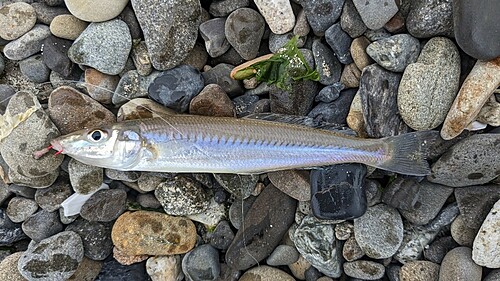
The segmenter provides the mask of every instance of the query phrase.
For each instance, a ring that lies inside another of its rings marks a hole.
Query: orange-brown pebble
[[[157,212],[143,211],[127,212],[121,215],[116,221],[112,229],[112,241],[117,248],[127,255],[169,255],[186,253],[193,248],[196,242],[196,230],[194,224],[191,220],[181,217],[176,217]]]
[[[362,36],[361,37],[355,38],[352,42],[350,47],[351,55],[356,66],[361,70],[365,68],[367,66],[375,62],[373,60],[367,53],[366,50],[367,46],[371,43],[366,37]]]
[[[219,85],[215,84],[209,84],[195,97],[191,100],[190,104],[189,109],[190,114],[199,115],[209,116],[226,117],[235,117],[235,107],[233,103],[226,93]]]
[[[120,80],[120,77],[116,75],[110,75],[106,74],[94,69],[90,68],[85,70],[85,86],[88,92],[91,97],[99,102],[106,104],[111,104],[113,94]]]
[[[355,88],[359,87],[359,83],[361,74],[361,70],[357,67],[355,63],[351,63],[351,64],[345,66],[343,71],[342,72],[341,76],[340,81],[345,87],[346,88]]]
[[[114,247],[113,250],[113,256],[120,264],[125,265],[130,265],[132,264],[141,262],[149,258],[149,256],[147,255],[128,255],[116,247]]]

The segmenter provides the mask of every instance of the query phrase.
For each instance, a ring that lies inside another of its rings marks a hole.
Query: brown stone
[[[401,281],[438,281],[439,277],[439,273],[440,267],[438,264],[428,261],[422,261],[412,261],[408,262],[402,266],[399,275]]]
[[[51,22],[50,25],[50,30],[53,35],[64,39],[73,40],[77,39],[79,35],[83,32],[88,25],[88,23],[79,19],[71,14],[65,14],[56,16]]]
[[[347,123],[350,128],[356,132],[359,137],[366,137],[367,135],[365,128],[365,124],[363,114],[362,106],[360,96],[359,94],[356,94],[351,104],[351,105],[347,118]]]
[[[268,177],[272,184],[286,194],[295,199],[301,201],[309,201],[311,198],[310,186],[309,177],[309,171],[301,170],[286,170],[273,172],[268,173]]]
[[[356,38],[352,41],[350,49],[351,53],[351,55],[356,66],[361,70],[365,67],[375,62],[373,60],[367,53],[366,50],[367,46],[371,43],[366,37],[362,36],[357,38]]]
[[[76,271],[68,280],[69,281],[91,281],[95,280],[101,270],[103,265],[103,261],[95,261],[88,258],[84,256]]]
[[[244,273],[239,280],[240,281],[295,281],[295,279],[291,276],[285,272],[279,269],[264,265],[250,269]]]
[[[157,118],[155,117],[167,118],[170,116],[177,114],[174,110],[168,108],[148,98],[135,98],[126,103],[119,108],[117,115],[117,121],[120,122],[127,120],[141,119],[148,118]]]
[[[150,256],[146,255],[130,255],[126,254],[122,251],[116,247],[114,247],[113,250],[113,258],[115,258],[120,264],[125,265],[130,265],[132,264],[141,262],[145,260]]]
[[[193,222],[188,219],[181,217],[176,217],[156,212],[144,211],[139,211],[135,212],[127,212],[123,214],[118,218],[113,226],[112,233],[112,238],[114,245],[126,255],[169,255],[186,253],[194,247],[197,238],[196,229]]]
[[[496,101],[495,95],[491,95],[489,99],[483,107],[477,117],[477,121],[493,126],[497,127],[500,126],[500,102]]]
[[[230,99],[223,89],[219,85],[215,84],[209,84],[195,97],[191,101],[189,109],[190,114],[199,115],[209,116],[226,117],[235,117],[235,107]]]
[[[108,104],[112,104],[112,97],[115,90],[119,82],[120,78],[119,76],[108,75],[91,68],[85,70],[85,86],[90,96],[97,101],[101,103]]]
[[[27,280],[19,273],[19,272],[17,268],[18,261],[21,256],[24,252],[17,252],[8,256],[0,262],[0,280],[19,281]]]
[[[397,12],[385,25],[384,27],[387,31],[391,33],[395,33],[402,32],[405,28],[405,19],[401,14],[400,12]]]
[[[299,280],[305,280],[305,273],[311,266],[311,264],[301,255],[300,255],[298,260],[294,263],[287,265],[294,276],[296,278]]]
[[[359,83],[361,75],[361,71],[358,68],[355,63],[351,63],[351,64],[345,66],[342,72],[341,76],[340,81],[345,87],[346,88],[355,88],[359,87]]]

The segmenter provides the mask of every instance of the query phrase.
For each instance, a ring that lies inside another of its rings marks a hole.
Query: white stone
[[[121,13],[129,1],[130,0],[65,0],[66,6],[71,13],[76,17],[84,21],[91,22],[101,22],[113,19]]]
[[[184,275],[181,269],[181,260],[180,255],[174,255],[170,256],[154,256],[149,258],[146,263],[146,271],[153,281],[179,281],[183,279]]]
[[[500,268],[500,200],[495,203],[495,204],[484,221],[473,243],[472,258],[476,264],[490,268]]]
[[[278,34],[283,34],[290,31],[294,28],[295,24],[295,17],[289,0],[255,0],[255,3],[273,33]]]

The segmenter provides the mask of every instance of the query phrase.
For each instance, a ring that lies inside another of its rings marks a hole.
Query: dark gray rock
[[[346,0],[343,9],[342,13],[340,17],[340,24],[343,30],[348,33],[351,38],[356,38],[360,36],[365,32],[367,28],[353,3],[353,0]]]
[[[26,198],[20,197],[15,197],[10,200],[8,205],[6,211],[7,216],[15,223],[20,223],[35,213],[38,209],[38,205],[34,200]]]
[[[22,229],[21,224],[17,224],[11,221],[7,215],[4,209],[0,208],[0,246],[9,246],[18,241],[27,238]]]
[[[340,92],[340,97],[332,102],[327,103],[321,102],[317,105],[309,112],[308,116],[314,118],[315,120],[333,124],[345,124],[347,123],[346,119],[349,112],[350,106],[352,102],[357,91],[356,89],[348,89]]]
[[[45,25],[40,24],[36,24],[32,29],[19,38],[10,42],[6,44],[3,50],[5,57],[11,60],[21,60],[29,57],[39,52],[40,51],[44,41],[47,37],[51,35],[49,27]]]
[[[231,243],[234,238],[234,234],[228,221],[224,220],[223,220],[218,223],[213,232],[208,233],[207,236],[207,241],[214,247],[221,250],[227,250]]]
[[[180,216],[185,215],[189,215],[201,213],[208,208],[210,200],[209,196],[206,190],[202,187],[200,183],[185,176],[178,176],[173,179],[168,180],[158,185],[155,191],[155,196],[159,201],[167,214]]]
[[[233,47],[231,47],[227,52],[220,56],[216,58],[211,59],[209,62],[210,65],[216,65],[222,63],[226,63],[232,65],[237,65],[241,64],[247,60],[243,59]]]
[[[58,212],[48,212],[42,209],[25,220],[22,225],[23,232],[33,240],[36,242],[40,242],[42,240],[60,232],[63,230],[63,226],[59,219]]]
[[[250,5],[249,0],[217,0],[219,1],[214,1],[210,3],[209,9],[209,13],[213,15],[215,17],[226,17],[232,12],[240,8],[246,7]]]
[[[319,219],[332,220],[346,220],[360,217],[364,214],[367,208],[366,196],[364,190],[364,181],[367,171],[365,166],[361,164],[339,164],[311,171],[311,206],[313,214]]]
[[[271,112],[284,114],[304,116],[312,109],[313,102],[318,90],[318,86],[316,82],[309,80],[302,80],[293,82],[292,83],[290,91],[283,90],[273,86],[270,91],[270,106]]]
[[[500,175],[500,149],[500,134],[482,134],[469,137],[461,141],[449,149],[432,167],[432,173],[428,178],[429,181],[455,187],[460,187],[484,184],[494,179]]]
[[[408,64],[416,62],[416,61],[420,52],[420,44],[419,40],[407,34],[399,34],[376,41],[370,44],[366,49],[367,54],[381,66],[390,71],[399,72],[403,72]]]
[[[481,280],[482,274],[482,269],[479,265],[475,264],[472,258],[472,249],[465,247],[457,247],[447,253],[442,262],[439,274],[439,281],[464,280]]]
[[[187,279],[197,281],[214,280],[219,277],[220,273],[219,252],[209,244],[205,244],[195,248],[184,256],[182,262],[182,269]]]
[[[339,82],[336,83],[323,87],[315,98],[316,103],[317,102],[322,102],[327,103],[331,102],[335,100],[340,97],[340,92],[344,89],[344,85]]]
[[[137,182],[139,178],[141,175],[141,173],[136,171],[122,171],[111,169],[104,169],[104,174],[110,179],[119,181],[132,182]]]
[[[95,222],[91,222],[86,220],[82,218],[78,218],[75,222],[72,223],[67,226],[66,231],[72,231],[78,234],[81,238],[83,243],[84,251],[84,255],[90,259],[97,261],[105,260],[112,252],[113,248],[113,243],[111,239],[111,235],[112,225]]]
[[[328,28],[335,23],[340,16],[342,9],[345,0],[312,0],[308,1],[303,1],[302,5],[308,21],[313,31],[316,36],[323,36]]]
[[[392,36],[393,35],[383,28],[375,30],[368,29],[363,35],[368,39],[368,40],[372,42],[388,38]]]
[[[388,277],[389,281],[400,281],[399,275],[401,270],[401,266],[392,264],[387,267],[386,268],[386,274]]]
[[[158,209],[161,208],[161,204],[156,198],[153,194],[148,193],[146,194],[139,194],[136,199],[138,204],[143,207],[146,208]]]
[[[22,276],[30,280],[44,281],[47,280],[65,280],[69,278],[74,274],[83,258],[83,252],[84,250],[81,238],[75,232],[69,231],[65,231],[36,243],[30,243],[29,247],[21,256],[18,262],[18,269]]]
[[[428,260],[432,262],[440,264],[447,253],[454,248],[458,247],[459,245],[455,242],[451,236],[446,236],[440,238],[433,242],[425,249],[424,250],[424,257]]]
[[[269,49],[272,53],[276,53],[289,42],[289,40],[293,38],[295,34],[291,32],[287,32],[289,33],[282,34],[278,34],[270,33],[269,38]],[[297,46],[298,48],[302,48],[305,44],[306,38],[300,37],[299,37],[297,41]]]
[[[37,21],[47,25],[49,25],[56,16],[64,14],[70,14],[70,13],[65,6],[58,7],[50,6],[45,3],[41,2],[35,2],[37,3],[32,3],[31,5],[35,10],[36,15],[37,17]]]
[[[339,61],[343,64],[349,64],[353,62],[350,51],[350,48],[352,41],[351,37],[347,33],[342,30],[340,23],[336,23],[327,29],[325,33],[325,37],[326,41],[332,49],[336,55]]]
[[[3,55],[0,54],[0,75],[4,73],[3,72],[5,68],[5,64],[4,60]]]
[[[151,277],[147,274],[146,269],[145,262],[132,264],[133,265],[123,265],[114,259],[109,259],[104,262],[101,270],[95,280],[96,281],[109,281],[132,280],[147,280]]]
[[[16,90],[11,86],[7,84],[0,84],[0,114],[4,114],[8,103],[10,99],[16,92]],[[0,53],[0,65],[3,61],[3,58]]]
[[[179,112],[185,112],[188,110],[191,99],[199,93],[204,88],[204,79],[200,72],[191,66],[182,65],[163,72],[155,78],[148,88],[149,97],[163,105]]]
[[[312,47],[312,50],[315,62],[316,68],[320,76],[319,82],[324,85],[331,85],[340,80],[342,68],[341,64],[332,51],[318,40],[314,40]]]
[[[215,18],[202,23],[199,28],[201,36],[205,42],[205,46],[208,53],[211,57],[217,57],[223,54],[228,51],[231,46],[227,40],[224,32],[225,24],[226,19],[222,18]]]
[[[425,38],[443,35],[449,37],[453,37],[453,18],[452,7],[453,1],[449,0],[416,0],[411,3],[411,7],[408,15],[406,19],[406,26],[410,34],[418,38]]]
[[[159,2],[154,0],[132,0],[131,2],[138,21],[142,29],[149,54],[153,67],[158,70],[166,70],[174,67],[180,64],[187,56],[194,46],[197,38],[198,30],[201,18],[201,6],[199,1],[195,0],[171,0]]]
[[[237,117],[243,117],[252,114],[255,110],[259,101],[259,97],[256,95],[246,94],[241,96],[240,96],[233,99],[233,104],[235,105],[235,109]]]
[[[367,203],[370,207],[380,203],[382,202],[382,186],[379,181],[369,179],[365,179],[365,191],[367,199]]]
[[[289,265],[295,262],[299,259],[300,255],[296,248],[292,246],[288,245],[278,245],[280,246],[276,247],[269,257],[266,259],[266,263],[271,266]]]
[[[214,67],[202,73],[204,80],[205,86],[211,84],[216,84],[220,86],[230,97],[234,97],[242,94],[244,90],[241,82],[230,78],[230,73],[235,66],[228,64],[224,63],[220,63]]]
[[[362,19],[365,24],[369,29],[374,30],[382,28],[398,11],[398,7],[395,0],[391,0],[387,1],[383,0],[374,0],[370,1],[360,0],[353,0],[353,2]]]
[[[231,13],[226,19],[225,28],[225,33],[227,40],[230,44],[241,56],[243,59],[250,60],[257,56],[259,49],[261,40],[264,33],[265,23],[264,18],[259,13],[252,9],[248,8],[240,8]]]
[[[343,264],[344,271],[346,275],[355,278],[366,280],[375,280],[379,279],[383,277],[385,273],[385,268],[382,264],[372,261],[360,260],[356,260],[358,261],[347,262]]]
[[[93,194],[83,205],[80,212],[81,217],[89,221],[108,222],[112,221],[119,217],[126,209],[126,205],[127,195],[126,191],[119,189],[103,189],[105,190],[100,190]]]
[[[500,280],[500,269],[495,269],[488,274],[483,281],[495,281]]]
[[[129,28],[131,35],[132,39],[142,39],[143,35],[141,27],[138,21],[134,11],[131,7],[127,5],[118,17],[120,19],[126,23]]]
[[[315,281],[319,279],[319,278],[323,276],[321,272],[319,270],[312,266],[311,266],[305,271],[304,276],[306,281]],[[328,281],[328,279],[326,280]]]
[[[43,51],[42,51],[44,63],[46,64],[48,68],[60,74],[65,77],[69,76],[72,72],[73,68],[73,63],[69,58],[67,54],[70,47],[71,47],[72,41],[62,39],[51,35],[44,40]]]
[[[409,127],[405,124],[399,115],[397,105],[397,98],[398,86],[401,79],[401,75],[396,73],[390,72],[375,64],[365,67],[362,73],[360,81],[360,86],[358,92],[360,94],[366,131],[369,137],[378,138],[402,134],[410,131]]]
[[[26,198],[35,199],[36,189],[29,187],[21,185],[15,184],[9,184],[7,188],[8,191],[16,195],[21,196]]]
[[[240,228],[226,253],[226,262],[231,268],[241,270],[246,270],[265,258],[272,252],[288,229],[293,222],[296,205],[296,201],[280,191],[272,185],[268,185],[260,194],[252,205],[247,214],[244,222],[245,228]],[[239,210],[241,213],[241,205]]]
[[[50,70],[44,63],[43,58],[40,54],[30,57],[19,62],[19,67],[22,74],[30,81],[37,83],[43,83],[49,80]]]
[[[241,198],[246,199],[252,194],[259,179],[259,175],[247,175],[225,174],[214,174],[215,180],[227,191],[237,198]]]
[[[384,188],[381,199],[383,203],[400,210],[411,210],[415,208],[416,203],[419,198],[419,184],[416,179],[412,178],[397,177]]]
[[[240,229],[242,224],[243,218],[247,215],[248,211],[255,201],[257,197],[253,196],[250,196],[250,197],[242,201],[241,199],[236,199],[231,205],[229,209],[229,219],[231,223],[232,226],[237,229]]]
[[[112,103],[116,105],[121,105],[135,98],[146,97],[148,96],[148,88],[153,82],[162,72],[153,71],[150,75],[144,76],[140,75],[137,70],[130,70],[123,75],[120,80],[114,92],[113,91]]]

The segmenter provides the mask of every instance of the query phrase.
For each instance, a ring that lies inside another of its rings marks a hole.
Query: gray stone
[[[324,85],[330,85],[335,83],[339,81],[341,75],[342,67],[339,61],[333,52],[318,40],[314,40],[312,47],[312,50],[315,62],[316,68],[320,76],[319,82]]]
[[[276,247],[269,257],[266,259],[266,263],[271,266],[289,265],[295,262],[299,259],[299,253],[295,247],[287,245],[278,245],[280,246]]]
[[[30,243],[27,250],[21,256],[18,263],[18,269],[22,276],[30,280],[42,281],[59,280],[66,280],[74,274],[83,258],[83,246],[81,238],[75,232],[69,231],[65,231],[36,243]]]
[[[9,246],[18,241],[27,238],[21,227],[21,224],[18,224],[11,221],[3,208],[0,208],[0,246]]]
[[[25,197],[25,198],[34,199],[35,197],[36,189],[32,188],[28,186],[20,185],[14,183],[8,185],[7,188],[8,191],[18,196]]]
[[[497,244],[498,246],[500,243],[500,238],[497,234],[498,230],[498,225],[500,225],[500,200],[495,203],[484,221],[473,243],[472,258],[476,264],[484,267],[493,268],[500,268],[500,255]]]
[[[229,209],[229,219],[231,223],[231,224],[234,228],[239,229],[241,228],[243,219],[246,215],[248,211],[256,199],[256,196],[252,196],[244,200],[238,199],[237,199],[232,203]]]
[[[339,61],[343,64],[349,64],[353,62],[350,51],[350,48],[352,41],[351,37],[347,33],[342,30],[340,23],[336,23],[327,29],[325,33],[325,38],[327,42],[334,52]]]
[[[343,9],[342,13],[340,17],[340,24],[343,30],[348,33],[351,38],[356,38],[360,36],[365,32],[367,28],[360,16],[353,3],[353,0],[346,0]]]
[[[374,30],[381,28],[396,14],[398,10],[398,6],[396,5],[396,1],[392,0],[385,1],[383,0],[374,0],[370,1],[362,0],[352,0],[363,21],[368,28]]]
[[[277,34],[282,34],[286,33],[290,31],[294,28],[295,22],[295,16],[291,4],[289,0],[278,0],[272,1],[262,0],[254,1],[259,11],[265,19],[272,33]]]
[[[220,271],[219,254],[217,250],[208,244],[205,244],[197,247],[185,255],[182,261],[182,270],[188,280],[198,281],[213,280],[219,277]]]
[[[159,2],[154,0],[132,0],[131,3],[142,29],[147,47],[153,67],[158,70],[166,70],[174,67],[180,64],[187,56],[194,46],[196,41],[200,22],[201,10],[200,2],[196,0],[171,0]]]
[[[368,206],[373,206],[382,202],[382,186],[379,181],[369,179],[365,179],[365,189],[367,200],[367,201]]]
[[[138,74],[142,76],[148,76],[153,70],[153,69],[145,41],[141,41],[138,43],[133,45],[131,53],[131,57],[133,61]]]
[[[388,38],[392,36],[393,35],[383,28],[375,30],[368,29],[363,35],[368,39],[368,40],[372,42]]]
[[[385,268],[383,264],[371,261],[359,260],[357,261],[347,262],[343,264],[345,274],[351,277],[366,280],[375,280],[379,279],[383,277],[385,273]]]
[[[268,177],[271,183],[276,187],[291,197],[299,201],[309,201],[311,198],[311,194],[309,176],[309,171],[299,170],[286,170],[282,171],[268,172]]]
[[[103,73],[111,75],[116,75],[124,70],[132,45],[132,40],[129,29],[125,22],[116,19],[110,21],[98,23],[91,23],[80,35],[74,42],[68,51],[68,56],[74,63],[86,65],[94,68]]]
[[[270,106],[271,112],[284,114],[304,116],[311,110],[315,97],[318,91],[318,86],[316,82],[309,80],[302,80],[293,82],[289,91],[283,90],[273,86],[270,91]]]
[[[44,40],[42,53],[43,57],[43,61],[48,68],[56,72],[65,77],[70,76],[73,70],[74,64],[69,58],[67,54],[69,48],[71,47],[72,41],[62,39],[51,35]]]
[[[59,175],[59,170],[57,169],[46,175],[41,177],[32,178],[21,175],[17,173],[13,170],[9,168],[8,176],[10,181],[14,184],[20,186],[32,188],[45,188],[49,186],[54,183]]]
[[[127,194],[124,190],[120,189],[103,189],[105,190],[100,190],[94,193],[83,205],[80,212],[81,217],[89,221],[108,222],[112,221],[116,219],[126,210],[126,206]]]
[[[293,234],[292,240],[293,240],[297,249],[307,261],[321,272],[329,277],[338,278],[342,274],[341,263],[342,258],[341,253],[341,243],[336,240],[334,226],[333,224],[321,223],[321,221],[311,216],[306,216],[302,221]]]
[[[417,61],[420,51],[420,41],[408,34],[398,34],[393,36],[376,41],[370,44],[366,49],[366,51],[370,57],[374,60],[381,66],[390,71],[399,72],[403,72],[408,65]]]
[[[443,37],[436,37],[429,40],[422,50],[416,63],[409,64],[405,70],[398,89],[398,107],[401,115],[406,124],[416,130],[424,130],[433,129],[440,125],[444,120],[457,94],[459,86],[460,70],[460,57],[457,49],[451,40]]]
[[[72,186],[76,193],[83,194],[89,194],[95,191],[102,185],[103,181],[103,168],[88,165],[78,161],[72,158],[68,164],[68,168],[69,178]]]
[[[180,216],[200,213],[207,209],[209,205],[209,196],[199,183],[185,176],[178,176],[173,179],[162,183],[156,188],[155,193],[156,198],[159,200],[167,214]]]
[[[322,102],[318,103],[309,113],[308,116],[313,118],[316,120],[332,124],[345,124],[347,123],[346,119],[348,115],[350,107],[356,93],[356,89],[348,89],[341,92],[339,98],[333,101],[328,103]]]
[[[222,18],[214,18],[202,23],[199,28],[201,37],[205,40],[205,46],[208,53],[211,57],[217,57],[223,54],[228,51],[231,46],[230,45],[226,38],[224,31],[226,19]]]
[[[123,265],[119,263],[116,259],[109,259],[104,262],[101,270],[95,280],[96,281],[124,280],[147,280],[151,277],[147,273],[144,263],[137,263],[130,265]]]
[[[391,264],[387,267],[386,268],[386,274],[389,280],[390,281],[400,281],[399,274],[400,274],[401,266],[395,264]]]
[[[5,62],[2,54],[0,54],[0,75],[4,73],[3,72],[5,68]],[[3,99],[2,100],[3,102]]]
[[[11,85],[5,84],[0,84],[0,114],[4,114],[8,103],[10,99],[16,92],[16,91]],[[3,61],[3,57],[0,53],[0,68]]]
[[[316,36],[323,36],[326,30],[337,21],[341,14],[343,5],[345,0],[309,0],[302,3],[307,19],[313,31]]]
[[[340,92],[344,89],[344,85],[339,82],[331,85],[328,85],[321,89],[317,96],[315,97],[315,101],[318,102],[323,102],[327,103],[331,102],[335,100],[340,97]]]
[[[471,136],[461,141],[449,149],[432,167],[432,173],[428,178],[429,181],[455,187],[459,187],[484,184],[494,179],[500,175],[500,157],[499,153],[500,139],[500,134],[483,134]]]
[[[221,0],[217,1],[212,1],[209,7],[209,13],[213,15],[215,17],[225,17],[237,9],[249,6],[250,2],[249,0]]]
[[[403,223],[399,214],[396,210],[384,204],[380,204],[372,207],[369,207],[364,215],[354,220],[354,233],[356,240],[368,257],[377,259],[388,258],[395,254],[398,249],[401,245],[403,238]]]
[[[464,280],[481,280],[482,274],[482,269],[479,265],[475,264],[472,258],[472,249],[465,247],[459,247],[454,249],[447,253],[442,262],[441,267],[439,274],[439,281]]]
[[[496,281],[500,280],[500,269],[497,269],[492,271],[482,280],[485,281]]]
[[[21,223],[33,214],[38,210],[38,205],[34,200],[26,198],[20,197],[15,197],[10,200],[6,210],[6,213],[12,222],[17,223]]]
[[[254,10],[249,8],[240,8],[231,13],[226,20],[225,25],[225,34],[227,39],[230,44],[241,56],[243,59],[250,60],[257,56],[259,49],[261,40],[264,33],[265,22],[262,16]]]
[[[228,221],[224,220],[223,220],[218,223],[213,232],[211,232],[207,233],[207,241],[214,247],[221,250],[227,250],[231,243],[234,238],[234,234]]]
[[[264,265],[262,265],[253,268],[247,271],[243,274],[239,280],[243,281],[248,280],[263,280],[284,281],[291,281],[295,280],[293,277],[284,271],[277,268],[272,267]]]
[[[352,236],[354,229],[354,228],[353,224],[347,221],[343,222],[342,222],[335,225],[335,236],[338,240],[342,240],[343,241],[348,239]]]
[[[160,183],[164,182],[167,179],[154,173],[141,172],[141,174],[137,181],[137,184],[140,191],[147,192],[154,191]]]
[[[409,13],[406,19],[406,27],[410,34],[418,38],[427,38],[437,36],[444,36],[453,37],[453,13],[452,11],[453,1],[449,0],[439,1],[441,0],[415,0],[417,1],[412,1]]]
[[[342,253],[342,254],[346,261],[350,262],[353,261],[357,260],[361,258],[365,255],[364,251],[361,248],[354,237],[355,236],[350,236],[345,242],[343,246]]]
[[[400,210],[410,210],[414,209],[419,198],[419,190],[420,186],[418,182],[415,178],[411,178],[397,177],[395,180],[391,181],[383,191],[381,199],[383,203]]]
[[[137,70],[130,70],[123,75],[120,80],[114,92],[113,91],[112,103],[116,105],[121,105],[135,98],[144,97],[148,97],[148,89],[151,84],[161,73],[155,71],[150,74],[146,76],[140,75]]]
[[[42,240],[62,231],[63,230],[63,226],[59,219],[58,212],[48,212],[42,209],[25,220],[22,225],[23,232],[33,240],[36,242],[40,242]]]
[[[193,49],[190,51],[186,57],[180,64],[184,64],[189,65],[195,68],[200,71],[207,65],[207,61],[209,57],[205,47],[200,43],[196,43]]]
[[[112,225],[95,222],[91,222],[82,218],[80,218],[67,226],[66,231],[72,231],[76,233],[81,237],[84,249],[84,255],[89,258],[96,261],[100,261],[105,259],[112,253],[113,247],[113,243],[111,239],[111,235]]]
[[[252,194],[259,179],[259,175],[247,175],[225,174],[214,174],[215,180],[227,191],[237,198],[241,198],[246,199]]]
[[[234,66],[229,64],[221,63],[208,70],[202,73],[204,80],[204,85],[215,84],[219,85],[230,97],[234,97],[243,94],[244,90],[240,81],[232,79],[229,76],[231,71],[233,70]]]
[[[20,37],[31,29],[35,25],[37,17],[34,8],[30,5],[26,3],[21,2],[17,2],[0,7],[0,37],[6,40],[14,40]]]
[[[31,57],[30,57],[19,62],[20,71],[28,80],[37,83],[42,83],[48,81],[50,73],[50,69],[46,65],[42,56],[40,55],[36,55]]]
[[[424,251],[424,255],[425,259],[435,263],[440,264],[442,261],[447,252],[448,252],[452,249],[459,246],[453,239],[451,236],[446,236],[438,239],[431,243]]]
[[[139,194],[136,199],[138,204],[144,208],[148,208],[157,209],[161,208],[161,204],[156,198],[153,194],[149,193],[145,194]]]
[[[43,2],[35,2],[37,3],[32,3],[31,5],[35,10],[36,15],[38,21],[44,24],[49,25],[56,16],[66,14],[70,14],[66,7],[62,6],[50,6]]]
[[[51,35],[49,27],[45,25],[40,24],[36,24],[32,29],[19,38],[10,42],[6,44],[3,50],[5,57],[11,60],[21,60],[29,57],[39,52],[40,52],[43,42],[47,37]]]
[[[111,169],[104,169],[104,174],[109,178],[113,180],[131,182],[137,182],[139,178],[141,175],[141,173],[136,171],[122,171]]]

